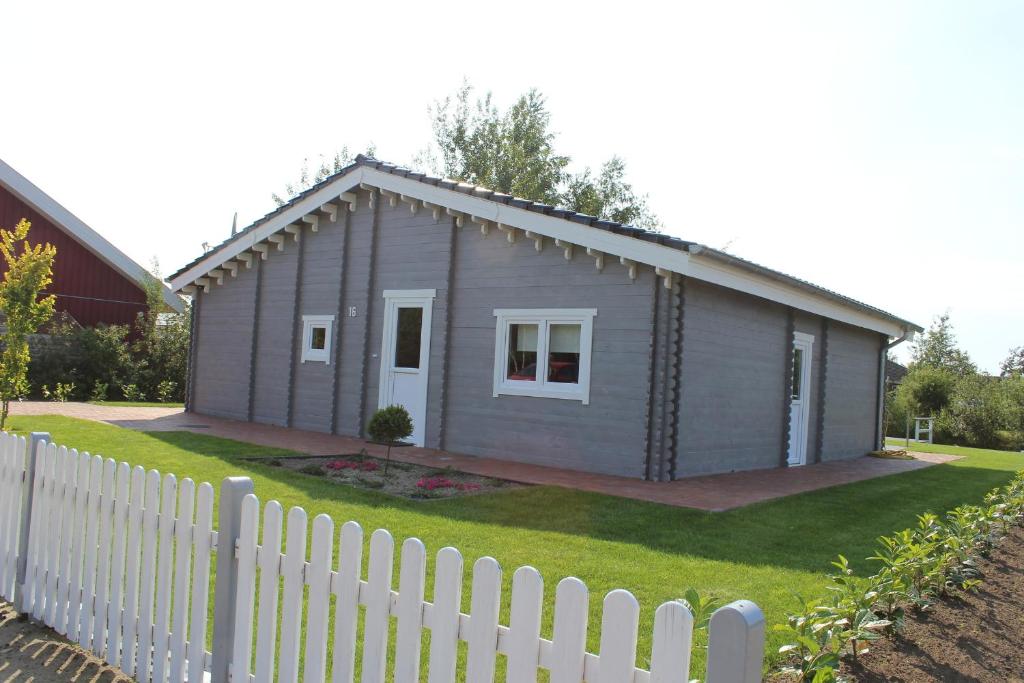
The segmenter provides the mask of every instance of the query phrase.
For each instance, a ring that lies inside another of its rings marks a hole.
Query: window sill
[[[545,398],[578,401],[585,405],[589,405],[589,396],[581,390],[562,391],[543,388],[535,386],[521,386],[499,385],[492,394],[496,398],[502,395],[539,398]]]

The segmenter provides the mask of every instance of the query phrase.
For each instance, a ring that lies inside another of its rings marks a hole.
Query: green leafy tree
[[[542,94],[533,89],[520,96],[508,110],[502,113],[493,102],[491,92],[472,101],[473,87],[466,82],[455,94],[435,103],[431,110],[434,139],[443,164],[440,171],[448,177],[520,197],[550,204],[557,204],[560,200],[560,187],[565,179],[565,171],[570,161],[569,157],[557,154],[554,148],[555,134],[551,129],[551,115]]]
[[[561,199],[564,206],[578,212],[625,224],[643,228],[654,229],[658,226],[657,218],[649,209],[647,197],[639,195],[634,191],[632,185],[625,180],[625,162],[620,158],[615,156],[602,165],[600,172],[594,178],[589,168],[578,174],[569,176]]]
[[[975,374],[978,370],[967,353],[958,347],[954,330],[948,312],[935,318],[929,329],[913,345],[913,364],[946,370],[959,377]]]
[[[1024,346],[1019,346],[1010,349],[1007,357],[1000,365],[1001,376],[1005,378],[1012,377],[1020,377],[1024,376]]]
[[[983,447],[991,447],[997,445],[998,432],[1010,425],[1012,410],[1005,392],[1001,390],[1000,381],[995,378],[979,375],[967,375],[956,380],[955,388],[948,405],[939,415],[935,426],[943,441]]]
[[[956,385],[956,376],[946,369],[924,365],[912,367],[897,390],[897,402],[901,407],[901,412],[910,418],[917,416],[934,416],[949,405]]]
[[[184,313],[177,313],[167,305],[164,299],[164,290],[159,277],[159,265],[155,260],[152,267],[153,274],[147,274],[144,284],[147,304],[144,312],[140,314],[135,323],[136,339],[130,347],[135,366],[131,381],[144,396],[158,397],[162,400],[182,400],[187,369],[188,342],[191,310],[187,307]]]
[[[556,135],[551,126],[551,114],[541,93],[534,88],[520,96],[508,110],[502,111],[494,104],[491,93],[473,99],[473,87],[466,82],[455,94],[435,103],[431,110],[434,140],[441,162],[437,171],[451,178],[531,200],[559,206],[605,219],[648,228],[656,228],[659,222],[648,206],[647,198],[636,193],[625,179],[625,163],[620,157],[611,157],[596,174],[588,168],[577,174],[567,172],[572,158],[555,150]]]
[[[309,158],[304,160],[298,179],[294,182],[287,183],[283,194],[272,193],[272,199],[279,206],[284,205],[292,198],[342,170],[354,160],[355,154],[351,152],[347,146],[343,146],[340,151],[335,152],[332,156],[320,155],[316,167],[311,170]],[[364,154],[371,157],[375,155],[375,146],[371,143]]]
[[[40,293],[52,282],[52,267],[57,249],[49,244],[31,245],[27,239],[30,228],[29,221],[22,219],[12,231],[0,228],[0,250],[7,268],[0,286],[0,310],[5,318],[6,329],[3,335],[4,347],[0,355],[0,429],[5,427],[10,401],[24,396],[29,390],[27,375],[31,358],[27,337],[35,332],[53,316],[55,298],[51,295],[40,298]]]

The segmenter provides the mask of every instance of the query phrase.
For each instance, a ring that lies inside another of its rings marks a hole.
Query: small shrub
[[[159,402],[167,403],[174,401],[177,396],[177,383],[169,380],[164,380],[159,383],[157,389],[157,398]]]
[[[373,415],[368,425],[367,432],[372,440],[388,445],[383,475],[386,476],[390,462],[391,449],[394,444],[412,435],[413,429],[413,422],[408,412],[402,405],[392,405],[377,410]]]
[[[122,394],[125,400],[131,402],[142,402],[146,400],[145,394],[143,392],[135,383],[130,383],[122,386],[121,388]]]
[[[316,476],[323,476],[325,473],[323,469],[320,465],[312,464],[308,464],[301,467],[298,471],[304,474]]]
[[[109,384],[100,380],[96,380],[90,393],[89,398],[90,401],[106,401],[108,396],[109,388]]]
[[[43,385],[41,389],[44,399],[56,402],[67,402],[73,393],[75,388],[75,382],[65,383],[57,382],[52,390],[47,385]]]

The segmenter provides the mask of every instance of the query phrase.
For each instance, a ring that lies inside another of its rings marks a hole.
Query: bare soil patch
[[[261,463],[324,478],[334,483],[374,490],[401,497],[416,500],[429,500],[479,494],[521,487],[525,485],[506,480],[471,474],[448,468],[438,468],[392,460],[385,471],[385,460],[365,454],[352,455],[292,457],[282,458],[258,458]]]
[[[0,681],[7,683],[33,682],[48,683],[130,683],[131,679],[119,670],[111,667],[91,653],[66,640],[48,627],[19,619],[10,604],[0,602]]]
[[[1024,683],[1024,529],[1017,528],[1006,536],[991,558],[978,562],[984,578],[977,591],[938,601],[930,610],[908,613],[905,631],[895,639],[882,639],[871,644],[871,651],[854,664],[844,663],[843,674],[860,683],[903,682],[939,682]]]

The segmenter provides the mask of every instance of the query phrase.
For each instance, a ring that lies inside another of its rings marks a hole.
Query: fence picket
[[[272,683],[275,679],[275,654],[277,643],[277,621],[282,529],[283,507],[276,501],[269,501],[265,507],[264,514],[260,575],[256,665],[255,674],[257,683]]]
[[[47,446],[47,467],[51,481],[48,505],[49,512],[46,575],[45,602],[42,621],[51,627],[55,624],[58,569],[60,564],[60,550],[62,531],[62,513],[65,481],[65,468],[61,466],[61,453],[56,444],[50,442]]]
[[[211,552],[210,542],[212,527],[214,491],[210,484],[203,482],[198,489],[195,522],[192,543],[194,549],[189,640],[186,651],[188,661],[187,680],[191,682],[203,680],[205,648],[207,630]],[[251,635],[251,617],[245,629],[240,629]],[[248,676],[243,680],[248,681]]]
[[[52,627],[59,633],[65,634],[67,629],[67,611],[70,594],[69,587],[69,577],[71,562],[71,550],[73,534],[75,492],[77,485],[78,453],[61,445],[59,452],[59,459],[64,470],[64,492],[60,507],[61,523],[61,536],[58,554],[58,568],[56,600]]]
[[[456,548],[446,547],[438,552],[435,570],[435,579],[431,625],[431,634],[428,675],[428,683],[451,683],[455,681],[458,650],[459,630],[463,566],[463,557]]]
[[[236,590],[236,601],[235,620],[238,625],[235,631],[231,658],[234,677],[244,681],[248,680],[251,669],[253,630],[255,611],[255,595],[259,517],[258,500],[254,494],[247,494],[243,500],[240,515],[239,543],[237,552],[238,562],[238,576]],[[190,651],[190,665],[193,655]],[[196,640],[193,634],[191,641]]]
[[[362,529],[359,524],[349,521],[344,524],[340,533],[337,579],[334,591],[336,598],[334,621],[335,625],[332,670],[332,683],[353,683],[354,673],[362,555]]]
[[[142,526],[142,552],[140,572],[139,606],[137,624],[138,644],[133,675],[141,683],[147,683],[151,680],[152,670],[151,666],[153,638],[154,583],[156,570],[157,528],[159,513],[161,476],[158,471],[152,470],[147,473],[144,500],[144,510]]]
[[[693,617],[689,609],[679,601],[671,601],[663,604],[656,610],[653,635],[650,676],[650,683],[686,683],[690,680],[689,676],[693,629]]]
[[[124,462],[120,462],[116,470],[112,533],[112,557],[110,571],[110,595],[108,617],[106,662],[115,667],[119,661],[121,645],[121,634],[124,586],[125,582],[125,545],[126,541],[125,530],[128,510],[130,478],[132,474],[130,466]]]
[[[13,439],[10,434],[2,433],[0,437],[0,516],[0,558],[0,598],[7,599],[9,590],[7,579],[7,559],[10,555],[10,540],[9,531],[11,487],[11,473],[13,468],[11,460],[11,443]]]
[[[83,576],[82,608],[80,615],[78,642],[83,648],[91,649],[92,641],[93,609],[95,605],[95,588],[100,506],[100,496],[103,474],[103,460],[101,456],[90,456],[90,469],[88,482],[86,531],[85,544],[85,562]]]
[[[13,468],[12,448],[13,436],[3,432],[0,436],[0,598],[9,599],[9,593],[10,589],[7,578],[8,570],[8,559],[11,555],[10,522],[13,517],[10,512],[13,489],[11,485]]]
[[[289,510],[287,521],[286,550],[282,564],[282,576],[283,580],[280,649],[278,663],[278,683],[295,683],[298,679],[303,589],[303,577],[306,549],[307,517],[305,510],[300,507],[294,507]]]
[[[636,643],[638,634],[639,604],[633,595],[626,590],[612,590],[605,598],[603,605],[598,683],[632,683],[636,661]]]
[[[589,593],[587,587],[577,578],[569,577],[560,581],[556,589],[551,661],[549,666],[551,683],[578,683],[584,679],[584,668],[589,610]]]
[[[173,537],[177,492],[177,478],[172,474],[165,474],[163,480],[158,528],[157,575],[154,616],[152,679],[155,683],[165,683],[167,674],[170,622],[171,588],[173,557]]]
[[[378,529],[372,534],[370,542],[370,553],[367,569],[367,575],[363,641],[362,683],[384,683],[389,632],[389,615],[392,579],[394,542],[390,533],[382,529]]]
[[[5,578],[6,598],[13,600],[15,596],[14,585],[17,579],[17,557],[20,540],[19,532],[20,514],[23,493],[21,483],[22,477],[27,475],[27,443],[24,437],[11,438],[10,469],[10,495],[8,503],[9,516],[8,521],[8,550],[6,574]]]
[[[140,569],[143,540],[142,531],[147,485],[146,472],[140,465],[132,469],[127,518],[125,592],[123,618],[123,638],[120,668],[130,676],[135,675],[137,646],[139,639],[138,623],[140,606]]]
[[[116,470],[115,460],[107,459],[104,464],[99,512],[100,512],[100,521],[95,599],[93,610],[93,623],[92,628],[94,653],[101,657],[105,656],[107,636],[107,621],[109,614],[109,575],[112,534],[114,482]]]
[[[303,661],[303,679],[305,683],[321,683],[325,680],[330,598],[331,564],[333,549],[334,523],[328,515],[320,514],[313,520],[311,555],[306,575],[306,582],[309,587],[305,653]]]
[[[520,568],[513,574],[507,664],[507,683],[536,683],[540,652],[540,636],[543,594],[543,579],[537,570],[532,567],[525,566]]]
[[[83,573],[87,508],[90,475],[92,467],[92,460],[88,452],[79,452],[77,461],[78,467],[76,482],[74,512],[71,528],[73,534],[69,574],[69,601],[65,635],[69,640],[77,641],[81,622],[81,606],[83,602]]]
[[[185,651],[188,621],[187,616],[190,582],[192,554],[191,544],[193,531],[195,496],[195,484],[190,478],[184,478],[179,488],[177,517],[174,526],[174,544],[175,548],[172,602],[172,623],[169,636],[170,663],[168,676],[171,683],[183,683],[185,676]]]
[[[424,545],[418,538],[408,538],[402,546],[397,609],[397,622],[394,665],[394,683],[419,683],[421,657],[423,600],[424,601],[426,553]]]
[[[502,571],[497,561],[490,557],[482,557],[474,563],[468,643],[468,653],[466,667],[466,683],[493,683],[494,676],[502,575]]]

